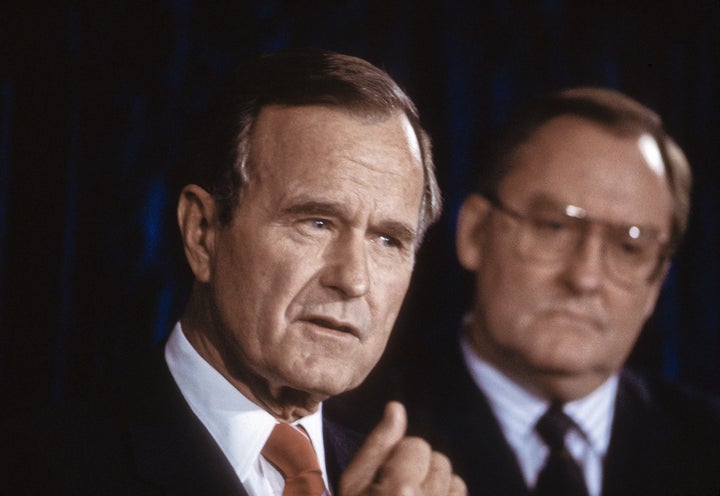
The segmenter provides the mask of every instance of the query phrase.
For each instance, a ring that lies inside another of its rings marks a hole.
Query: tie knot
[[[304,432],[286,423],[277,423],[261,452],[264,457],[280,471],[285,480],[284,496],[299,496],[322,495],[325,489],[324,483],[316,454],[310,440]]]
[[[536,425],[535,429],[543,440],[551,450],[563,449],[565,436],[569,429],[575,426],[574,421],[562,411],[562,404],[552,404],[539,420]]]

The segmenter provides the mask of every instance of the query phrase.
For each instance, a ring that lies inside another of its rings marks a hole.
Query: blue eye
[[[326,228],[328,224],[325,220],[321,219],[312,219],[308,222],[310,222],[311,226],[317,229],[324,229]]]
[[[390,236],[382,235],[379,238],[381,243],[383,246],[392,248],[401,247],[401,242],[396,239]]]

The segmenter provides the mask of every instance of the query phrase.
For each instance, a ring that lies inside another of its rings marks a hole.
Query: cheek
[[[617,333],[616,339],[623,347],[631,347],[633,346],[649,315],[644,311],[647,307],[651,308],[654,304],[654,298],[646,295],[633,297],[626,294],[616,294],[612,302],[610,327]]]
[[[381,318],[387,328],[384,333],[389,335],[389,331],[393,326],[406,295],[411,278],[412,266],[385,277],[378,278],[374,283],[375,289],[373,293],[371,306],[375,307],[375,314]]]
[[[480,311],[487,313],[486,318],[498,318],[514,320],[534,310],[537,305],[537,300],[549,292],[542,289],[548,276],[542,272],[528,267],[505,256],[511,251],[506,251],[506,255],[500,255],[484,258],[482,264],[477,273],[476,290],[479,297]]]
[[[246,336],[245,342],[259,344],[273,339],[276,334],[275,330],[281,327],[288,306],[292,300],[293,292],[298,290],[298,284],[292,282],[300,267],[293,268],[289,259],[276,257],[267,249],[264,254],[248,248],[224,252],[226,257],[218,262],[215,282],[216,302],[224,327],[230,328],[237,337],[245,329],[264,329],[263,334]]]
[[[251,297],[259,301],[258,305],[264,307],[287,307],[295,296],[311,281],[318,270],[318,250],[302,250],[297,247],[287,246],[292,244],[286,240],[279,240],[275,243],[269,242],[259,246],[245,257],[244,263],[246,268],[238,277],[243,277],[244,281],[237,281],[243,290],[242,298]]]

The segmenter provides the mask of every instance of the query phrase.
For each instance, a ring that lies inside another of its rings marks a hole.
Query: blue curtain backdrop
[[[190,279],[183,262],[173,218],[176,195],[169,181],[180,156],[191,114],[203,106],[214,84],[242,60],[285,46],[319,46],[364,57],[388,70],[413,97],[434,140],[438,171],[447,211],[421,251],[413,285],[382,367],[412,363],[416,353],[453,334],[469,295],[468,279],[455,263],[452,238],[457,207],[472,181],[471,149],[477,137],[502,120],[514,105],[537,93],[572,85],[602,85],[620,89],[657,110],[686,151],[694,169],[696,183],[689,234],[665,286],[657,309],[632,359],[637,366],[720,393],[720,194],[719,162],[720,104],[720,4],[717,0],[674,2],[640,1],[610,2],[480,0],[214,1],[169,0],[97,2],[67,1],[7,4],[0,14],[0,378],[4,400],[16,405],[34,404],[97,386],[167,334],[183,307]]]

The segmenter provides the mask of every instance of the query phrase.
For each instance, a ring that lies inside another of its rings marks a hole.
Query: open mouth
[[[321,327],[333,330],[339,332],[353,335],[357,335],[356,329],[350,325],[339,322],[333,320],[320,317],[313,317],[304,320],[315,325]]]

